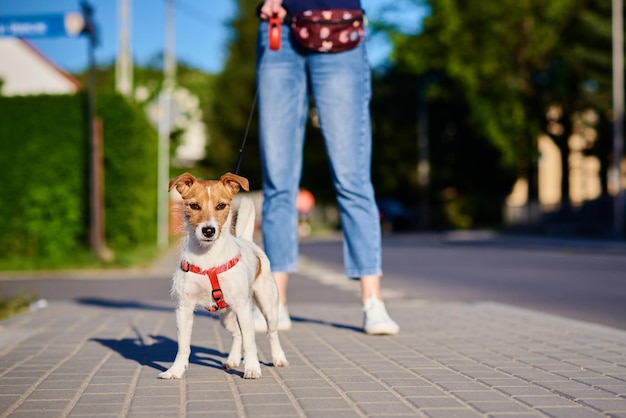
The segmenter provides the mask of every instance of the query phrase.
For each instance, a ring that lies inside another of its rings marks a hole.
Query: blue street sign
[[[66,14],[42,15],[18,16],[0,16],[0,37],[48,37],[71,36],[78,36],[84,28],[84,19],[81,13],[64,13]]]

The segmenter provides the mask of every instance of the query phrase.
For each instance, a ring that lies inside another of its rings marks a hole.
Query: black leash
[[[234,174],[239,174],[239,171],[243,156],[243,153],[246,142],[250,127],[252,118],[254,113],[255,106],[258,94],[258,86],[257,86],[254,97],[249,116],[243,140],[240,148],[235,170]]]
[[[272,17],[269,20],[268,30],[269,30],[268,36],[270,41],[269,48],[275,51],[280,49],[281,37],[281,21],[278,17],[278,13],[274,13]],[[234,174],[238,174],[243,157],[243,153],[250,127],[253,114],[254,114],[255,105],[258,97],[259,86],[257,84],[255,91],[255,93],[248,120],[244,136],[239,152],[239,154]],[[260,11],[261,3],[257,9],[257,15]]]

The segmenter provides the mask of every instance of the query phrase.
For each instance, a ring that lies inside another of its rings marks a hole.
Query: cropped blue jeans
[[[371,73],[364,41],[355,49],[339,53],[325,53],[305,52],[293,46],[287,26],[283,25],[281,48],[277,51],[268,49],[268,29],[266,21],[260,23],[257,44],[257,72],[260,143],[264,196],[261,225],[265,250],[271,262],[272,272],[296,272],[299,251],[296,201],[302,172],[305,129],[309,106],[309,88],[313,96],[327,151],[343,232],[343,252],[345,273],[350,278],[358,278],[368,275],[381,275],[381,234],[378,211],[371,179],[372,138],[370,121]]]

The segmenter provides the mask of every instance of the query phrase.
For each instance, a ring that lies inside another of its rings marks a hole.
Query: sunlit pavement
[[[626,417],[626,332],[614,329],[492,303],[463,304],[389,298],[387,308],[402,330],[394,337],[366,336],[361,330],[362,314],[356,293],[348,286],[345,290],[316,277],[326,271],[308,260],[302,273],[290,280],[292,330],[280,334],[290,365],[286,368],[271,368],[266,336],[257,334],[263,373],[261,380],[243,380],[241,370],[225,371],[221,366],[230,345],[230,337],[211,314],[198,312],[194,328],[190,366],[184,380],[157,380],[157,374],[171,365],[176,352],[176,333],[173,303],[166,294],[160,300],[128,300],[122,297],[50,301],[47,307],[0,322],[0,413],[2,417],[188,416],[251,417],[396,417]],[[146,285],[172,272],[169,258],[144,273]],[[134,271],[130,281],[143,273]],[[109,280],[114,287],[119,280]]]

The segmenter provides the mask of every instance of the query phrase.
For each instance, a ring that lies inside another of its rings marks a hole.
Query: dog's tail
[[[235,231],[236,236],[242,238],[252,241],[255,227],[255,207],[252,199],[243,196],[240,201],[237,217]]]

